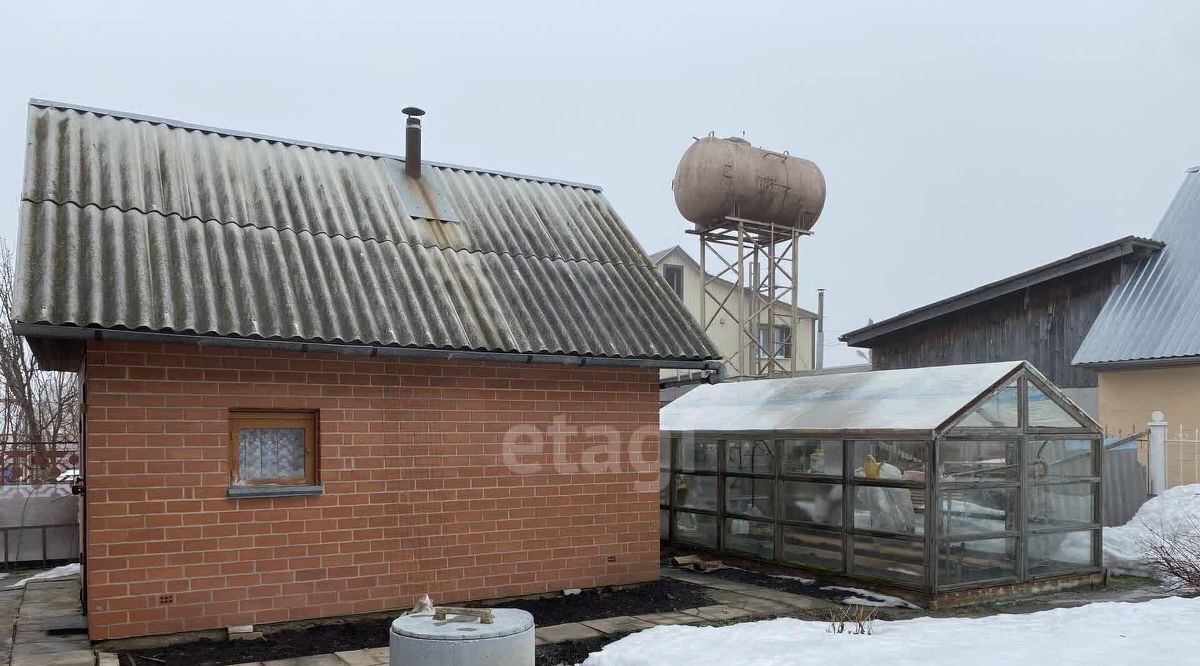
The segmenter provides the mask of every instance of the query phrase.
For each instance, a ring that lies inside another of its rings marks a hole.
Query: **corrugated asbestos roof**
[[[213,129],[107,111],[37,101],[30,103],[25,182],[22,196],[15,319],[18,323],[264,339],[432,349],[691,361],[717,359],[715,350],[647,260],[638,245],[598,188],[563,182],[425,162],[419,182],[405,176],[402,158]]]
[[[1096,365],[1138,362],[1158,362],[1200,355],[1200,167],[1189,170],[1180,189],[1152,237],[1166,243],[1165,249],[1140,263],[1130,271],[1109,297],[1072,361],[1078,365]]]

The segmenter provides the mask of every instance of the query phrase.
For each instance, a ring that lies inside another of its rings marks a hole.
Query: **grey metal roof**
[[[839,339],[850,346],[871,347],[881,338],[915,325],[921,324],[1038,284],[1068,276],[1079,271],[1115,260],[1137,259],[1149,256],[1164,247],[1161,241],[1132,236],[1128,236],[1083,251],[1052,262],[914,309],[841,335]]]
[[[21,202],[15,323],[26,324],[413,348],[689,361],[717,359],[715,350],[646,259],[635,240],[600,191],[590,186],[425,162],[419,181],[406,177],[400,158],[37,100],[30,105],[25,179]]]
[[[1106,364],[1161,363],[1200,355],[1200,166],[1187,171],[1182,185],[1152,237],[1167,244],[1165,249],[1131,269],[1108,299],[1073,359],[1076,365],[1101,366]]]

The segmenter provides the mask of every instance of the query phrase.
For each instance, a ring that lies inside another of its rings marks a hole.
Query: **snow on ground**
[[[1200,522],[1200,483],[1173,487],[1147,501],[1126,525],[1104,528],[1103,538],[1104,560],[1111,573],[1122,573],[1142,575],[1152,575],[1140,561],[1144,555],[1143,541],[1152,538],[1152,530],[1165,535],[1176,535],[1195,526],[1192,521]]]
[[[825,586],[820,589],[827,591],[842,591],[852,594],[840,600],[842,603],[866,606],[885,607],[898,607],[919,609],[919,606],[897,597],[886,595],[876,592],[859,588],[836,586]]]
[[[775,575],[771,575],[771,577],[776,578],[796,581],[802,584],[810,584],[815,582],[815,579],[803,577],[786,575],[777,574]]]
[[[1200,600],[1175,597],[1134,604],[1111,602],[1025,614],[1008,614],[977,618],[919,618],[890,622],[874,621],[872,636],[828,633],[828,623],[785,618],[718,627],[658,626],[623,638],[590,655],[584,666],[658,666],[664,664],[687,664],[691,666],[726,666],[730,664],[778,666],[808,663],[829,666],[856,666],[860,664],[886,664],[890,666],[960,666],[966,660],[974,666],[1010,666],[1021,663],[1084,666],[1136,663],[1140,666],[1177,666],[1194,662],[1200,647],[1200,634],[1193,631],[1174,631],[1169,628],[1193,627],[1200,623]]]
[[[79,563],[71,563],[47,570],[39,572],[6,587],[6,589],[11,589],[23,587],[30,581],[61,578],[80,574],[80,567]]]

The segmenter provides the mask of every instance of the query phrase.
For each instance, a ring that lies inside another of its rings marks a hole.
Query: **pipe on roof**
[[[425,113],[422,109],[415,107],[406,107],[401,111],[407,116],[406,125],[406,138],[405,171],[408,176],[415,179],[419,179],[421,175],[421,155],[422,141],[421,118]]]

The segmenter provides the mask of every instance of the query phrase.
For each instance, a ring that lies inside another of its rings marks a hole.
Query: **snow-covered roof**
[[[660,429],[666,431],[859,431],[882,430],[935,431],[946,426],[953,417],[1023,367],[1036,371],[1024,361],[1002,362],[734,382],[700,386],[663,408],[660,415]]]

